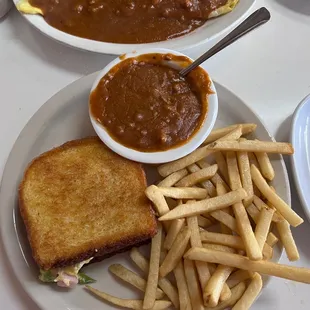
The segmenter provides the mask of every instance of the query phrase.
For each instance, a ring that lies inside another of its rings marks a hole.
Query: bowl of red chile
[[[120,155],[134,161],[153,164],[172,161],[185,156],[201,145],[212,129],[216,120],[218,109],[218,100],[216,90],[212,81],[208,74],[202,67],[198,67],[192,71],[185,77],[181,77],[179,71],[190,64],[192,60],[183,54],[175,51],[164,49],[149,49],[120,56],[105,67],[99,74],[92,87],[89,99],[89,111],[91,122],[99,138],[111,149]]]

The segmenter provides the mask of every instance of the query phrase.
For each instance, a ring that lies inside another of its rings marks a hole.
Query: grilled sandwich
[[[68,142],[41,155],[33,160],[26,170],[19,189],[19,200],[20,212],[25,224],[33,256],[40,269],[40,279],[49,282],[56,282],[61,286],[72,286],[79,281],[85,283],[92,280],[80,272],[81,267],[91,261],[97,261],[117,253],[145,243],[156,234],[157,228],[154,212],[144,193],[146,186],[146,179],[144,171],[140,164],[124,159],[110,150],[96,136]]]

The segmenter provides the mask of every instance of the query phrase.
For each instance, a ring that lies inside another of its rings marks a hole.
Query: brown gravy
[[[167,54],[147,54],[133,58],[126,59],[111,69],[101,80],[95,90],[90,95],[90,111],[93,116],[107,131],[114,140],[125,146],[139,151],[148,152],[162,151],[182,145],[192,138],[204,122],[208,107],[207,97],[211,93],[209,75],[199,66],[184,78],[179,75],[179,70],[167,66],[167,61],[175,61],[183,67],[189,64],[190,60],[186,57]]]
[[[44,17],[47,23],[56,28],[67,33],[80,37],[104,42],[123,43],[144,43],[162,41],[174,38],[190,32],[204,24],[208,18],[210,12],[219,7],[226,4],[228,0],[30,0],[31,5],[42,9]]]

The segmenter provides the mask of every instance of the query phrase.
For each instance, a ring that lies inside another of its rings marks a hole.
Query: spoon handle
[[[190,65],[180,71],[180,75],[184,77],[192,70],[211,57],[229,45],[234,42],[247,33],[270,20],[270,13],[264,6],[253,13],[238,26],[209,50],[201,56]]]

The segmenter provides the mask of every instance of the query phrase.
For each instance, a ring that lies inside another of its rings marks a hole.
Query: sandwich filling
[[[40,269],[39,279],[44,282],[56,282],[58,286],[63,287],[69,288],[73,288],[77,284],[88,284],[96,281],[80,271],[80,270],[84,265],[89,263],[93,258],[90,258],[74,265],[66,267],[47,270]]]

